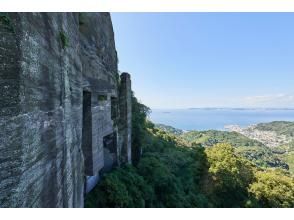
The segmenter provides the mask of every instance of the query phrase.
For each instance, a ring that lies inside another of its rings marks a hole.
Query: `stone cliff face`
[[[129,74],[124,73],[119,77],[117,67],[117,57],[111,20],[109,13],[0,13],[0,142],[0,207],[83,207],[84,194],[92,189],[99,179],[99,174],[109,171],[113,166],[131,162],[131,83]]]

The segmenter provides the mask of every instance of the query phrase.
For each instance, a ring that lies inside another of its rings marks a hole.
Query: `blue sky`
[[[144,104],[152,108],[174,108],[209,107],[294,107],[294,13],[111,13],[114,28],[116,44],[119,60],[119,69],[130,73],[132,77],[132,85],[136,95]]]

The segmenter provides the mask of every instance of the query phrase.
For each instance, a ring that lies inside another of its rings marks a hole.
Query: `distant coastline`
[[[254,110],[261,110],[276,111],[274,110],[280,111],[278,110],[283,111],[288,110],[293,111],[294,109],[294,108],[236,108],[222,107],[224,108],[220,107],[219,108],[217,107],[205,107],[201,108],[186,108],[189,110],[235,110],[240,111],[245,110],[243,111]]]
[[[151,108],[151,110],[161,111],[164,113],[170,113],[175,110],[177,111],[182,110],[208,110],[206,111],[215,110],[228,110],[245,111],[294,111],[294,108],[248,108],[250,107],[246,108],[228,107],[193,107],[189,108]]]
[[[290,121],[294,122],[294,109],[290,108],[222,108],[187,108],[185,109],[152,109],[150,116],[150,120],[158,124],[164,124],[172,126],[186,131],[193,130],[219,130],[223,131],[226,125],[239,125],[240,127],[244,127],[260,123],[265,123],[275,121]]]

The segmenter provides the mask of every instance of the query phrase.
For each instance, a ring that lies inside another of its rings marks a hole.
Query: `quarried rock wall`
[[[0,20],[0,196],[0,207],[83,207],[84,194],[96,184],[101,173],[129,160],[120,158],[130,158],[129,144],[125,144],[125,138],[131,131],[129,121],[131,116],[130,109],[121,106],[128,106],[128,98],[121,102],[120,85],[117,68],[117,56],[115,48],[113,29],[109,13],[0,13]],[[128,119],[121,119],[122,115],[128,115]],[[130,80],[127,89],[130,89]]]

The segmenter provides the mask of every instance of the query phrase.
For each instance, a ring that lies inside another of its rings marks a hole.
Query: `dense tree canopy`
[[[267,169],[256,165],[240,155],[230,143],[215,144],[206,148],[202,147],[200,143],[192,143],[180,137],[157,128],[151,122],[146,120],[149,109],[140,103],[133,96],[133,129],[132,144],[137,150],[137,161],[131,165],[118,168],[105,175],[97,186],[86,198],[86,207],[294,207],[294,181],[288,172],[275,169]]]
[[[262,207],[294,207],[294,179],[283,171],[279,170],[267,169],[269,170],[255,172],[255,176],[256,180],[249,186],[249,191],[255,199],[259,202]]]
[[[211,193],[218,207],[238,207],[243,206],[244,202],[248,196],[247,192],[247,188],[253,180],[254,176],[253,165],[247,160],[243,158],[236,155],[234,149],[231,145],[227,144],[216,144],[215,146],[206,150],[207,155],[210,167],[209,168],[209,173],[212,179]]]

